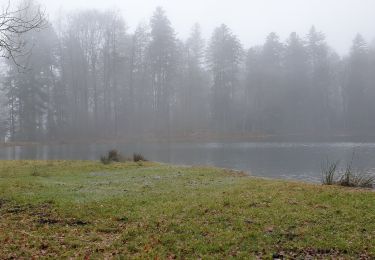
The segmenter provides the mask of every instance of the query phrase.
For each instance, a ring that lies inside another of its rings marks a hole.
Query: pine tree
[[[55,35],[51,26],[47,29],[39,32],[35,31],[31,31],[23,35],[23,39],[27,44],[30,49],[33,46],[33,51],[30,56],[18,59],[20,64],[26,64],[26,59],[30,68],[20,73],[18,65],[12,62],[8,63],[9,69],[4,83],[6,94],[8,98],[10,136],[12,140],[18,139],[28,141],[40,140],[48,136],[53,127],[54,114],[51,94],[55,86],[55,77],[54,73],[55,59],[54,39]]]
[[[213,80],[212,92],[213,96],[212,105],[213,126],[215,131],[227,131],[234,127],[233,103],[235,95],[236,88],[238,85],[238,78],[239,66],[243,53],[241,44],[237,38],[226,25],[222,24],[220,27],[216,28],[213,34],[208,48],[207,59]]]
[[[195,24],[192,29],[191,34],[184,45],[183,57],[184,67],[183,75],[181,84],[182,88],[180,99],[181,99],[181,120],[183,121],[182,126],[185,132],[191,132],[200,128],[206,128],[207,117],[208,113],[208,105],[206,101],[208,98],[208,84],[209,84],[204,66],[204,59],[205,43],[202,37],[200,25]]]
[[[153,103],[155,115],[155,122],[156,130],[160,133],[165,130],[167,130],[167,135],[170,136],[171,121],[171,101],[174,94],[174,85],[176,73],[177,59],[176,55],[177,51],[175,33],[168,18],[162,8],[158,7],[151,19],[151,39],[149,47],[149,57],[154,97]]]
[[[332,81],[329,60],[329,50],[323,33],[316,31],[315,27],[312,27],[307,36],[307,49],[309,57],[309,74],[310,80],[309,93],[310,91],[309,103],[312,121],[314,121],[313,130],[325,133],[327,133],[330,127],[329,111],[330,89]]]
[[[354,39],[348,62],[347,73],[347,80],[345,88],[346,122],[348,131],[353,134],[364,134],[368,128],[368,117],[364,116],[368,113],[368,103],[366,98],[367,90],[369,82],[368,78],[369,74],[369,52],[367,44],[361,35],[358,34]]]
[[[284,108],[284,128],[286,132],[295,134],[298,133],[306,133],[310,131],[312,122],[311,120],[309,108],[309,100],[310,96],[308,84],[308,54],[304,43],[296,33],[292,33],[287,41],[285,52],[284,66],[285,66],[285,84],[283,108]]]

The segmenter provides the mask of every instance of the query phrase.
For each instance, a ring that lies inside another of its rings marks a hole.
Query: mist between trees
[[[326,42],[324,34],[312,27],[308,33],[302,36],[292,33],[286,41],[280,40],[276,33],[270,33],[263,46],[255,46],[245,51],[238,39],[226,25],[217,26],[209,40],[202,39],[199,25],[194,25],[190,37],[185,41],[178,39],[176,33],[162,8],[157,8],[148,24],[140,24],[133,33],[129,32],[123,17],[115,11],[87,10],[68,14],[41,30],[28,32],[22,36],[26,48],[32,49],[30,55],[18,58],[17,63],[26,65],[27,69],[20,71],[16,63],[11,61],[6,62],[1,76],[0,111],[0,138],[12,141],[42,141],[87,138],[116,138],[152,135],[158,137],[186,135],[196,133],[251,133],[281,135],[297,134],[328,135],[372,135],[375,129],[375,47],[368,45],[360,35],[355,36],[349,55],[341,58]]]

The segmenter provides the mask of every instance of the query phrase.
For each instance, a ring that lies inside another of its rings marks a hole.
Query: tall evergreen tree
[[[184,46],[183,61],[184,65],[183,80],[181,83],[182,91],[180,91],[181,105],[181,119],[183,122],[182,127],[184,131],[191,132],[195,129],[206,128],[205,124],[208,120],[208,103],[205,101],[208,99],[209,89],[207,86],[209,84],[204,66],[204,59],[205,43],[202,37],[200,26],[197,24],[193,26],[190,37],[187,40]]]
[[[258,117],[261,113],[262,107],[261,97],[260,99],[262,88],[261,89],[262,75],[262,68],[261,63],[262,59],[261,54],[263,49],[259,46],[257,47],[253,47],[249,49],[246,55],[245,70],[244,99],[244,105],[243,109],[245,110],[244,114],[243,123],[243,128],[245,132],[259,132],[259,121]]]
[[[33,52],[27,57],[19,58],[17,63],[10,62],[5,84],[5,89],[8,99],[10,132],[12,140],[16,139],[28,141],[40,140],[48,135],[47,131],[53,131],[54,127],[54,114],[53,107],[52,92],[55,86],[55,47],[54,43],[55,35],[51,26],[47,29],[39,32],[35,31],[31,31],[23,35],[23,39],[30,49],[33,45]],[[26,60],[30,68],[21,73],[17,64],[26,64]]]
[[[260,106],[260,112],[258,115],[258,129],[262,132],[275,133],[281,125],[281,119],[283,115],[281,113],[281,97],[283,85],[282,80],[283,71],[282,62],[284,47],[282,43],[280,43],[279,38],[276,33],[271,33],[267,38],[262,50],[260,63],[261,69],[260,75],[261,79],[257,99]]]
[[[348,130],[353,134],[363,134],[368,124],[367,117],[365,116],[368,112],[366,98],[366,92],[368,87],[369,65],[369,51],[366,43],[362,36],[358,34],[354,39],[349,58],[347,72],[347,82],[345,88],[346,111],[345,111],[347,119],[346,121]]]
[[[310,91],[307,83],[308,81],[308,54],[304,43],[296,33],[292,33],[287,41],[285,53],[284,65],[285,67],[285,78],[284,105],[283,103],[284,111],[284,128],[287,133],[297,133],[308,132],[311,128],[312,121],[311,118],[308,104],[309,104]]]
[[[152,79],[150,73],[150,67],[148,53],[148,49],[150,42],[150,30],[148,25],[143,24],[139,24],[131,38],[130,67],[129,83],[133,98],[132,99],[131,103],[133,107],[133,118],[132,123],[133,129],[133,133],[145,134],[151,130],[153,126],[149,124],[152,122],[153,102],[153,93],[151,83]],[[139,120],[141,118],[144,120]]]
[[[171,100],[174,94],[174,84],[176,77],[176,61],[177,63],[176,50],[177,50],[175,33],[168,18],[162,8],[158,7],[154,13],[153,17],[151,19],[151,40],[149,46],[149,59],[152,78],[153,96],[153,104],[155,115],[155,122],[156,130],[161,133],[162,131],[167,130],[169,136],[171,126],[170,118],[171,120]]]
[[[207,57],[208,64],[211,71],[213,80],[212,93],[213,94],[212,107],[213,126],[215,130],[222,131],[229,131],[234,125],[233,104],[236,88],[238,85],[238,78],[239,66],[242,56],[242,46],[237,38],[227,26],[223,24],[219,27],[215,29],[208,48]]]
[[[375,111],[375,101],[374,103],[375,97],[375,47],[375,42],[374,40],[371,46],[370,45],[369,57],[370,61],[369,62],[369,67],[368,71],[369,75],[368,79],[369,83],[368,85],[367,102],[369,105],[369,110],[371,111]],[[370,123],[370,132],[373,132],[375,129],[375,113],[369,113],[369,115],[368,119]]]
[[[316,31],[315,27],[312,27],[307,36],[307,49],[309,57],[309,62],[310,92],[309,102],[311,118],[314,123],[312,130],[319,131],[326,134],[330,127],[330,113],[329,109],[330,89],[332,83],[329,59],[329,50],[325,41],[325,37],[323,33]]]

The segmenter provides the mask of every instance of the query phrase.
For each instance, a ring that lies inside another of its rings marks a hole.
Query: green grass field
[[[306,258],[310,256],[317,258],[375,258],[375,193],[370,191],[255,178],[232,171],[201,167],[182,167],[148,163],[132,163],[104,165],[97,162],[69,161],[0,161],[0,259],[42,257],[50,258],[63,257],[94,259],[98,258],[175,259],[271,258],[278,254],[288,258]]]

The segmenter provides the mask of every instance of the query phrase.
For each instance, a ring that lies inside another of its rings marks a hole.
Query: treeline
[[[140,25],[130,34],[123,17],[116,12],[91,10],[72,13],[61,18],[59,22],[42,30],[29,32],[23,38],[26,47],[32,50],[30,55],[18,58],[17,64],[10,61],[4,65],[0,99],[0,137],[13,141],[61,140],[83,138],[115,138],[150,135],[160,137],[199,133],[254,133],[284,135],[297,134],[330,135],[342,134],[357,135],[372,135],[375,129],[375,47],[370,47],[360,35],[356,35],[348,57],[341,57],[327,45],[324,34],[312,28],[306,36],[300,36],[293,32],[284,43],[275,33],[269,34],[264,45],[245,50],[236,35],[224,24],[216,28],[208,41],[203,40],[199,25],[194,26],[190,37],[185,41],[179,40],[163,9],[157,8],[149,23]],[[28,68],[20,70],[20,64],[26,64]]]

